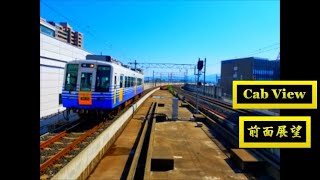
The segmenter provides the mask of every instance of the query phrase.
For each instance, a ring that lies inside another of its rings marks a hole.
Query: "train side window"
[[[120,88],[123,88],[123,79],[124,75],[120,75]]]
[[[131,77],[128,77],[128,87],[131,87]]]
[[[128,77],[128,87],[130,87],[130,85],[131,77]]]
[[[128,81],[130,81],[128,76],[126,82],[126,87],[129,87],[130,86],[130,82]]]

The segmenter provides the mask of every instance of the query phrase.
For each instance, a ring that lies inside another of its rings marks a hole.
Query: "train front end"
[[[77,111],[100,110],[107,110],[113,108],[112,103],[113,96],[111,91],[110,93],[110,80],[112,69],[111,65],[104,64],[100,64],[95,61],[89,62],[84,60],[82,61],[75,61],[69,62],[66,66],[62,95],[62,102],[63,106],[70,110]]]

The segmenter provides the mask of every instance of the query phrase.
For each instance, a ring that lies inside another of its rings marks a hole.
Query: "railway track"
[[[91,142],[113,122],[101,122],[97,125],[84,123],[62,132],[61,133],[48,135],[48,139],[40,144],[40,179],[47,179],[51,178],[55,174],[78,154]]]
[[[198,94],[199,98],[203,100],[219,106],[224,108],[225,109],[238,113],[240,115],[248,115],[252,116],[267,115],[261,113],[248,110],[244,109],[233,109],[232,104],[231,104],[224,102],[205,96]],[[178,92],[182,93],[183,94],[188,95],[192,94],[192,97],[195,97],[196,95],[196,93],[190,92],[185,90],[181,88],[175,87],[174,89]]]
[[[81,120],[70,127],[65,126],[64,128],[60,128],[55,130],[50,133],[45,134],[40,137],[40,179],[49,179],[52,177],[69,162],[86,147],[100,134],[106,129],[122,114],[127,110],[129,106],[124,109],[118,114],[114,118],[106,120],[92,119]],[[154,89],[154,87],[143,92],[141,96],[142,97],[146,94]],[[138,99],[132,102],[135,103]]]
[[[205,106],[207,107],[207,109],[213,112],[217,115],[218,115],[220,119],[227,119],[233,122],[237,122],[238,121],[239,113],[233,110],[232,107],[231,107],[227,105],[213,100],[204,96],[197,96],[199,97],[198,101],[198,105]],[[174,89],[180,97],[180,95],[185,99],[194,103],[196,107],[196,94],[184,90],[176,87]]]
[[[202,114],[206,117],[208,126],[214,129],[217,137],[227,149],[235,148],[239,148],[238,127],[237,123],[234,128],[231,128],[224,123],[227,117],[227,116],[213,109],[205,103],[199,103],[198,106],[201,114]],[[272,154],[267,150],[269,149],[260,148],[258,149],[248,149],[248,151],[261,159],[265,160],[268,164],[278,171],[280,170],[280,165],[278,160],[273,158]],[[194,96],[190,95],[188,95],[186,91],[183,91],[176,87],[176,88],[173,89],[178,93],[175,95],[179,95],[179,93],[183,94],[185,100],[195,112],[196,106],[196,101]],[[212,102],[216,104],[216,105],[221,104],[226,108],[228,108],[229,107],[223,105],[223,103],[216,103],[215,101],[211,101],[207,98],[203,98],[209,102]],[[247,114],[245,115],[249,115],[251,114]],[[251,113],[253,112],[248,112]]]

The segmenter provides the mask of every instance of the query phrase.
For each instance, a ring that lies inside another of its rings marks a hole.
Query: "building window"
[[[59,105],[62,104],[62,94],[60,92],[59,97]]]
[[[49,36],[54,37],[55,37],[55,31],[41,24],[40,25],[40,32]]]
[[[237,73],[234,73],[233,76],[233,78],[237,78]]]

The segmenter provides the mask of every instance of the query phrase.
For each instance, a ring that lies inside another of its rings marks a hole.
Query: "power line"
[[[269,45],[262,48],[259,48],[259,49],[252,52],[253,53],[258,51],[262,51],[260,50],[264,49],[275,46],[275,45],[279,45],[281,43],[274,43],[276,44]]]
[[[254,53],[250,55],[249,56],[258,54],[271,51],[274,50],[279,49],[281,47],[278,47],[274,48],[263,51],[256,53]]]
[[[55,13],[60,16],[67,20],[68,22],[72,23],[72,27],[74,25],[80,29],[84,31],[83,32],[92,37],[92,38],[105,46],[105,41],[101,40],[103,38],[99,38],[92,33],[87,29],[91,27],[88,25],[87,24],[85,29],[84,27],[79,25],[81,23],[78,23],[70,18],[69,18],[63,14],[59,12],[59,11],[52,7],[47,3],[42,0],[39,1]],[[113,45],[111,41],[109,44],[108,42],[108,47],[102,47],[102,50],[99,52],[95,52],[98,53],[102,52],[103,51],[107,49],[105,48],[109,48],[111,50],[115,50]],[[124,52],[118,49],[115,51],[117,51],[123,56]]]
[[[129,62],[130,65],[135,64],[135,66],[142,69],[151,68],[155,68],[172,69],[172,68],[179,69],[194,69],[196,65],[194,64],[183,64],[167,63],[141,63],[133,62]]]
[[[73,20],[72,20],[58,11],[54,8],[52,7],[48,4],[42,0],[39,1],[42,3],[47,7],[54,12],[67,20],[67,21],[72,23],[72,26],[75,26],[82,30],[87,34],[91,35],[92,37],[97,39],[97,37],[88,30],[79,25],[79,23],[77,23]],[[90,28],[89,24],[88,26],[87,24],[86,28]]]

